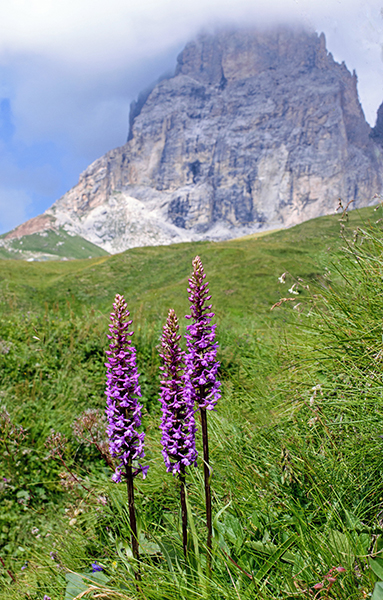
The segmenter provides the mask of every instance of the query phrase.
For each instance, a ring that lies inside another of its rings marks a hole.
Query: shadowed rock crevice
[[[371,131],[371,135],[372,139],[378,143],[379,145],[383,146],[383,101],[382,103],[379,107],[377,113],[377,118],[375,126]]]

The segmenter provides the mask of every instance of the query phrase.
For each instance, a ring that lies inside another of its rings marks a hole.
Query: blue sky
[[[356,69],[359,80],[359,93],[367,119],[373,126],[377,108],[383,100],[383,0],[139,0],[4,0],[0,7],[0,233],[7,231],[24,221],[42,212],[78,181],[79,174],[94,160],[110,149],[125,143],[128,131],[129,104],[139,92],[165,72],[174,69],[177,55],[187,41],[201,30],[229,24],[265,24],[298,21],[326,34],[328,48],[339,62],[344,60],[350,70]]]

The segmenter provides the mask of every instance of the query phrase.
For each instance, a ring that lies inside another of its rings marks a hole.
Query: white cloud
[[[381,8],[381,0],[282,0],[270,0],[263,2],[247,0],[140,0],[66,0],[9,0],[2,4],[0,11],[0,51],[3,56],[20,53],[49,56],[55,61],[86,67],[92,71],[107,70],[112,65],[126,65],[147,58],[183,42],[201,28],[229,22],[241,24],[272,23],[280,21],[298,21],[314,26],[324,24],[331,27],[336,23],[339,32],[350,30],[348,45],[364,36],[370,38],[369,23],[375,28],[374,35],[382,37],[382,26],[375,19]]]
[[[251,24],[273,23],[278,21],[301,22],[316,29],[325,31],[329,46],[337,60],[345,60],[350,69],[357,68],[360,84],[360,94],[369,120],[374,122],[375,112],[383,97],[379,97],[383,82],[383,65],[381,59],[383,40],[383,21],[380,14],[381,0],[271,0],[264,2],[248,0],[140,0],[22,0],[12,0],[1,4],[0,13],[0,63],[11,68],[14,88],[14,112],[19,124],[18,133],[22,136],[44,136],[57,132],[69,137],[71,143],[94,147],[97,123],[91,126],[93,115],[103,115],[109,125],[100,129],[105,140],[102,151],[110,144],[123,143],[126,137],[128,104],[141,88],[161,74],[161,69],[155,73],[149,66],[151,61],[165,68],[173,67],[178,50],[203,27],[208,29],[224,23]],[[113,111],[114,117],[105,117],[108,105]],[[125,127],[119,137],[115,129]]]
[[[300,20],[307,23],[313,22],[326,16],[347,20],[363,6],[380,7],[379,0],[342,0],[269,0],[263,3],[252,0],[188,0],[181,2],[177,0],[120,0],[73,0],[13,0],[2,4],[0,26],[0,48],[8,52],[32,52],[50,55],[55,58],[95,68],[95,60],[104,67],[111,58],[119,63],[148,57],[184,40],[201,27],[229,21],[238,23],[288,21]]]

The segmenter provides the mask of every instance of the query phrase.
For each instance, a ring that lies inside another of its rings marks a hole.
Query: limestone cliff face
[[[372,204],[374,194],[381,192],[383,176],[383,150],[379,131],[371,130],[365,119],[358,99],[356,75],[349,72],[345,65],[336,63],[326,49],[324,36],[300,30],[281,28],[262,32],[253,30],[224,31],[214,35],[203,35],[187,45],[179,57],[174,76],[160,82],[133,107],[128,143],[94,162],[80,177],[79,183],[46,212],[55,222],[112,252],[120,251],[129,247],[196,239],[224,239],[263,229],[288,226],[334,211],[340,196],[344,202],[355,200],[354,207]]]

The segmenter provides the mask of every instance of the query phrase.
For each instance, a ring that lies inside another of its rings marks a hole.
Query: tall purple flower
[[[188,352],[186,356],[186,385],[189,394],[200,409],[213,410],[220,395],[219,391],[220,385],[217,375],[220,364],[216,359],[218,344],[215,340],[215,333],[216,325],[211,325],[211,320],[214,316],[214,312],[210,312],[212,305],[208,303],[211,298],[209,294],[208,282],[204,283],[206,277],[200,257],[196,256],[193,262],[193,272],[189,280],[189,289],[188,287],[191,315],[186,315],[186,319],[193,319],[192,323],[188,325],[186,337]]]
[[[163,333],[161,341],[162,350],[160,354],[163,360],[162,372],[161,391],[160,400],[162,407],[162,418],[161,422],[163,455],[167,471],[174,475],[185,471],[185,467],[196,464],[197,452],[195,445],[195,436],[194,401],[184,394],[184,353],[179,346],[180,338],[178,320],[174,310],[170,308],[166,323],[163,328]]]
[[[117,294],[113,305],[114,311],[110,316],[111,323],[108,337],[111,341],[107,355],[109,360],[105,364],[107,368],[107,387],[106,391],[107,401],[106,413],[108,421],[107,431],[109,438],[109,445],[111,455],[120,459],[120,463],[117,467],[113,477],[114,481],[120,482],[122,474],[126,477],[126,466],[131,465],[133,461],[144,457],[144,433],[137,431],[141,425],[141,413],[142,405],[137,401],[141,394],[138,380],[139,376],[136,364],[136,351],[129,338],[134,333],[127,331],[132,322],[129,318],[129,312],[123,296]],[[145,477],[148,468],[140,465],[140,469]]]
[[[160,355],[163,359],[161,387],[160,399],[162,407],[162,418],[160,427],[162,431],[162,451],[167,471],[178,476],[180,484],[180,494],[182,521],[182,535],[184,556],[187,557],[187,515],[185,477],[186,466],[196,464],[197,452],[195,445],[195,435],[196,431],[194,415],[194,401],[189,394],[185,394],[184,379],[184,358],[185,354],[179,347],[180,340],[178,319],[174,310],[170,309],[163,330]]]
[[[132,322],[129,318],[129,312],[123,296],[116,295],[111,316],[110,335],[107,336],[111,341],[107,355],[109,359],[106,364],[107,370],[107,407],[106,412],[108,420],[107,432],[109,437],[110,451],[111,455],[120,459],[120,463],[115,470],[114,480],[119,482],[124,475],[127,485],[132,551],[134,558],[137,562],[136,579],[140,581],[139,560],[139,552],[134,500],[134,487],[133,482],[134,476],[141,471],[145,478],[148,468],[140,466],[133,473],[133,461],[144,457],[144,440],[145,434],[138,431],[141,424],[141,406],[137,398],[141,396],[136,363],[136,351],[129,338],[134,333],[127,330]]]
[[[211,570],[212,552],[212,510],[210,480],[212,475],[209,461],[209,453],[207,419],[207,410],[213,410],[220,395],[219,391],[220,385],[217,374],[220,363],[216,360],[218,345],[215,339],[215,326],[210,323],[215,314],[211,311],[212,305],[208,303],[210,299],[208,284],[204,282],[206,277],[200,257],[196,256],[193,262],[193,272],[189,280],[189,295],[191,314],[185,317],[193,321],[187,327],[186,339],[188,351],[185,362],[185,392],[200,410],[203,446],[207,539],[207,571],[209,576]]]

